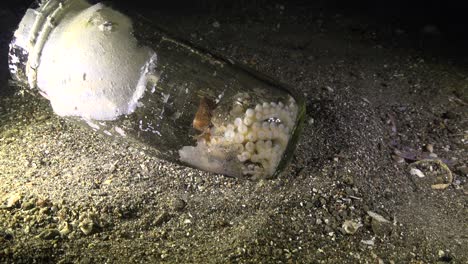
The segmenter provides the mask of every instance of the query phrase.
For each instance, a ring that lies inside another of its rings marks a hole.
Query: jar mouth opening
[[[85,0],[46,0],[36,9],[28,9],[14,35],[14,39],[10,45],[10,71],[14,79],[36,91],[49,100],[55,113],[61,116],[77,116],[92,120],[114,120],[121,116],[133,113],[140,104],[140,100],[149,86],[153,87],[160,77],[156,69],[157,56],[154,50],[145,45],[141,45],[133,35],[133,22],[132,18],[102,3],[92,4]]]
[[[48,0],[38,4],[34,3],[26,12],[21,21],[18,28],[15,32],[9,48],[9,69],[13,79],[19,82],[27,83],[31,89],[37,88],[37,69],[39,65],[41,55],[44,45],[53,29],[59,25],[65,14],[72,10],[78,11],[90,6],[90,4],[84,0],[67,0],[63,1],[57,0]]]

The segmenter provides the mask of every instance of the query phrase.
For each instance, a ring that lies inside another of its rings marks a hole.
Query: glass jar
[[[9,64],[13,79],[28,86],[49,100],[55,113],[68,119],[86,123],[93,129],[107,135],[147,146],[158,157],[208,171],[236,177],[258,178],[268,178],[278,175],[285,167],[292,156],[301,128],[305,112],[304,101],[282,85],[250,69],[188,44],[169,35],[140,14],[101,3],[94,4],[84,0],[47,0],[33,8],[28,9],[19,26],[10,45]]]

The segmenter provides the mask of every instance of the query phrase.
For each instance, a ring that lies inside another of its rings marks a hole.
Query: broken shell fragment
[[[419,177],[414,180],[417,185],[430,187],[435,190],[439,190],[446,189],[452,183],[453,179],[452,173],[446,164],[440,160],[432,159],[424,159],[416,162],[410,165],[411,168],[410,173]]]
[[[411,168],[410,170],[410,174],[412,175],[419,176],[417,177],[421,178],[425,177],[424,173],[420,170],[415,168]]]
[[[356,233],[357,230],[361,227],[362,227],[362,224],[359,222],[354,221],[350,220],[346,220],[343,224],[342,227],[344,231],[348,234],[352,235],[352,234]]]
[[[388,220],[381,215],[371,211],[367,211],[367,214],[372,218],[371,223],[371,227],[373,232],[378,236],[384,237],[385,236],[389,235],[392,231],[392,222]]]

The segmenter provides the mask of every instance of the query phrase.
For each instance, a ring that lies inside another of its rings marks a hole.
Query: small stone
[[[367,211],[367,214],[373,219],[375,219],[380,222],[391,223],[390,221],[386,219],[382,216],[376,213],[371,211]]]
[[[427,152],[433,153],[434,149],[434,146],[431,144],[426,144],[425,147],[426,151],[429,151]]]
[[[346,185],[353,186],[354,184],[354,180],[352,176],[350,175],[348,175],[344,177],[343,181]]]
[[[392,155],[392,158],[395,162],[400,163],[404,163],[405,161],[405,159],[397,155]]]
[[[327,204],[327,200],[323,197],[320,197],[317,201],[316,199],[316,203],[317,207],[321,207]]]
[[[47,229],[43,231],[38,235],[38,238],[40,238],[44,240],[50,240],[54,239],[59,238],[61,234],[60,234],[59,230],[55,229]]]
[[[89,218],[85,218],[80,222],[78,226],[82,232],[86,235],[90,235],[96,232],[97,232],[98,226],[93,219]]]
[[[60,233],[62,236],[66,236],[72,232],[72,227],[70,223],[66,222],[62,225],[64,226],[60,229]]]
[[[212,23],[212,26],[215,28],[220,28],[220,23],[217,21],[216,21]]]
[[[443,119],[456,119],[458,118],[458,114],[452,111],[450,111],[443,113],[442,116]]]
[[[51,212],[49,207],[45,207],[43,208],[42,208],[39,210],[40,214],[49,215]]]
[[[48,119],[52,116],[46,114],[42,114],[44,115],[41,115],[37,117],[36,118],[37,121],[43,121]]]
[[[468,176],[468,167],[464,165],[465,166],[461,166],[457,168],[457,172],[461,174],[463,176]]]
[[[220,220],[216,220],[214,224],[215,227],[221,227],[219,228],[229,227],[230,225],[229,221],[228,221],[224,219],[218,219]]]
[[[18,193],[12,193],[4,197],[4,206],[3,204],[0,208],[5,208],[9,209],[15,207],[19,207],[21,204],[20,199],[21,201],[22,196]]]
[[[35,207],[36,203],[35,199],[32,199],[22,204],[21,208],[26,211],[29,210],[33,209]]]
[[[162,212],[162,213],[157,216],[153,223],[154,223],[154,225],[158,226],[168,221],[169,221],[170,217],[170,215],[165,211]]]
[[[372,218],[371,225],[373,232],[378,236],[387,236],[391,233],[393,228],[391,222],[380,215],[376,213],[371,211],[367,211],[367,214]]]
[[[335,92],[334,91],[334,89],[333,88],[329,86],[325,86],[325,90],[331,93]]]
[[[373,246],[375,245],[375,241],[374,239],[370,239],[368,240],[361,240],[361,244],[362,243],[369,246]]]
[[[19,134],[19,130],[15,129],[12,129],[8,130],[3,133],[3,138],[5,139],[12,138],[16,135]]]
[[[181,211],[185,208],[186,204],[186,203],[183,199],[177,198],[173,200],[171,204],[171,208],[175,211]]]
[[[45,207],[49,205],[50,205],[50,201],[47,199],[38,199],[36,202],[36,206],[39,207]]]
[[[389,188],[385,188],[384,192],[383,193],[385,198],[390,199],[392,198],[394,194],[393,195],[393,191]]]
[[[346,195],[349,196],[354,196],[355,194],[353,189],[349,187],[345,188]]]
[[[438,250],[438,257],[441,258],[444,256],[445,256],[445,252],[442,250]]]

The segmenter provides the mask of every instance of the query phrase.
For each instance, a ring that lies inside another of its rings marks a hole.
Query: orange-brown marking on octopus
[[[216,103],[212,100],[206,97],[202,97],[200,100],[199,106],[192,124],[193,126],[196,130],[201,132],[201,134],[196,138],[203,138],[208,141],[209,141],[210,137],[210,129],[212,125],[212,122],[211,122],[213,111],[216,107]]]

